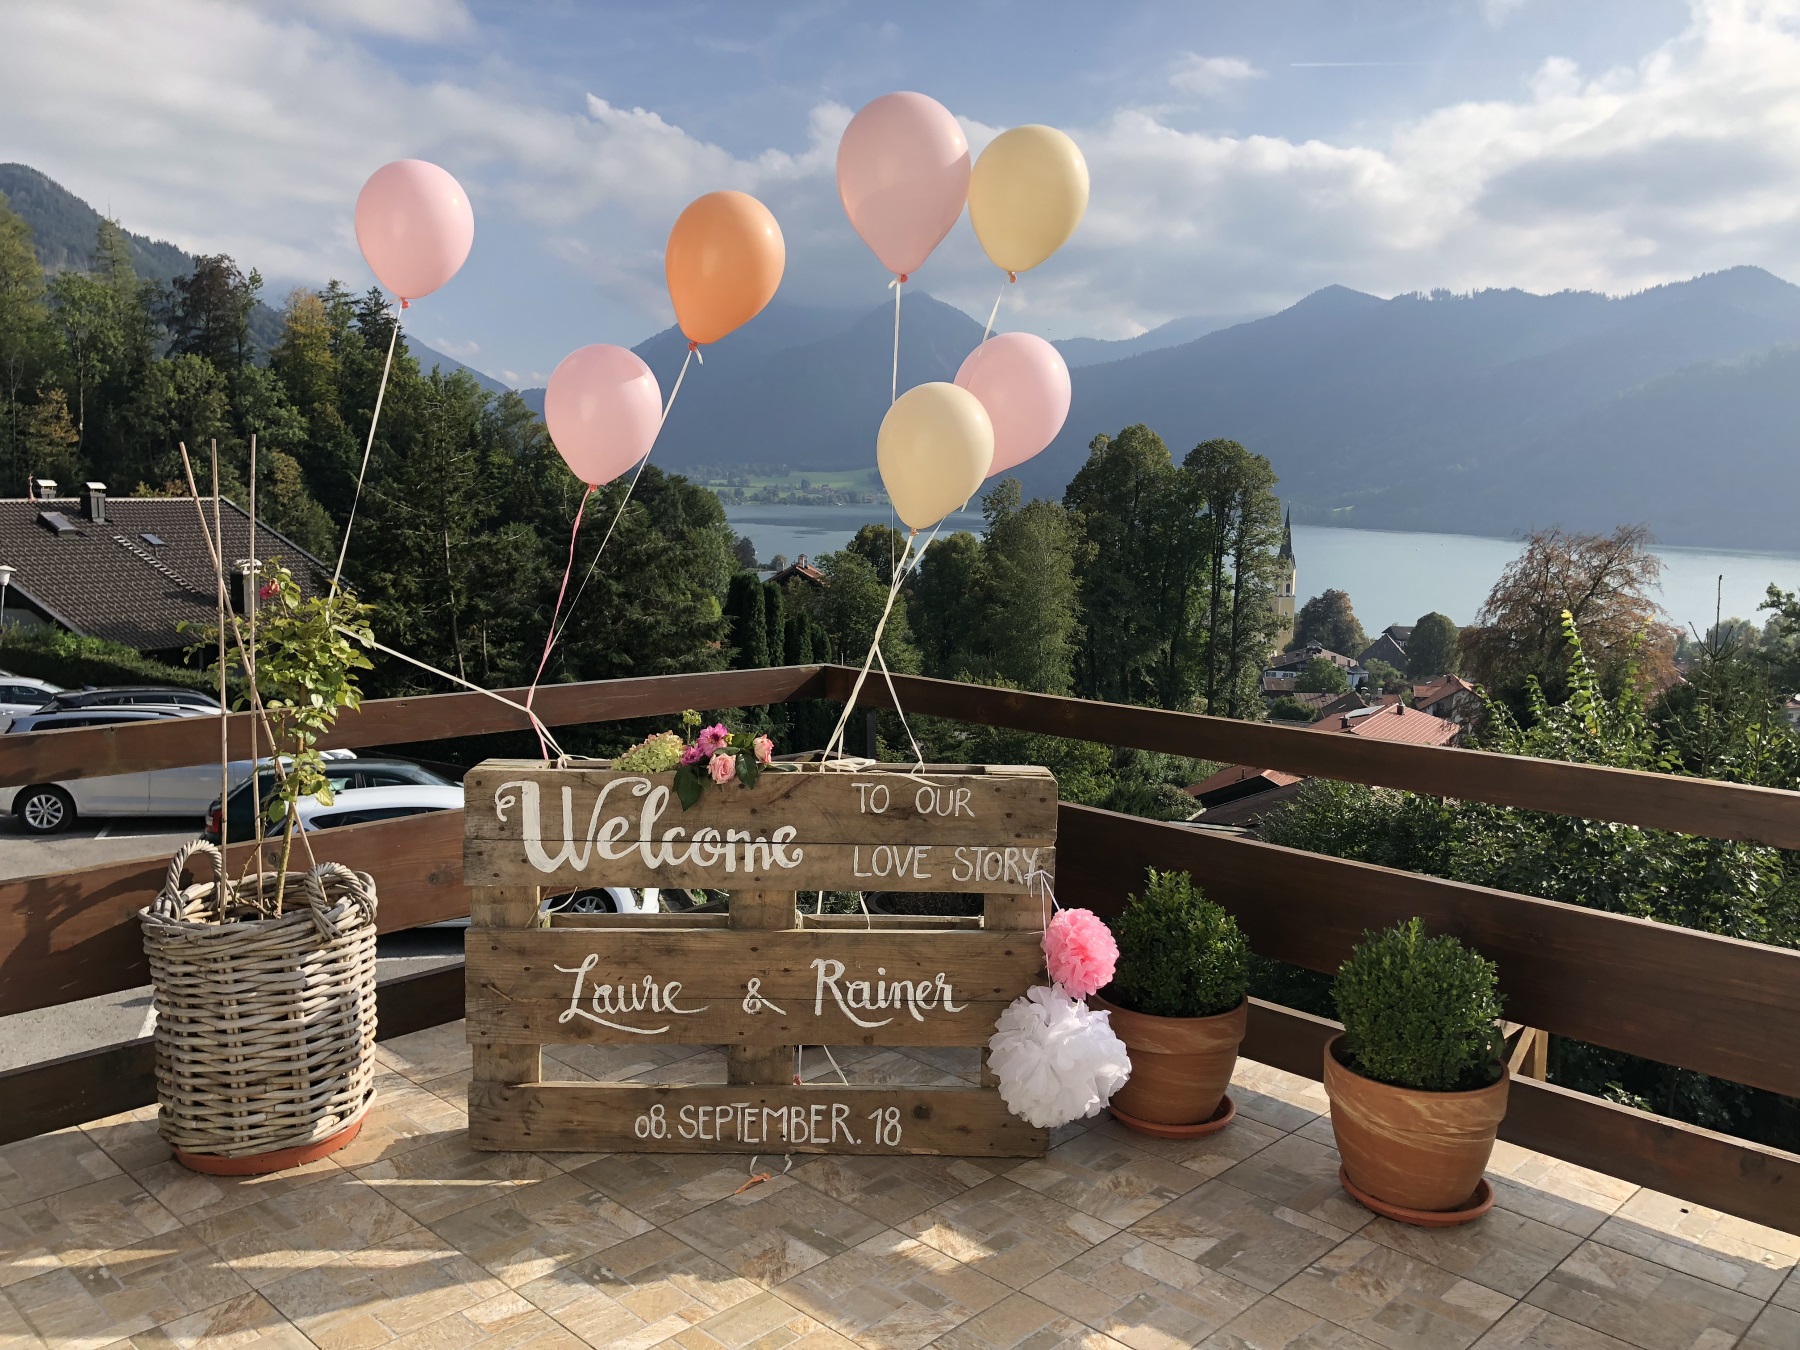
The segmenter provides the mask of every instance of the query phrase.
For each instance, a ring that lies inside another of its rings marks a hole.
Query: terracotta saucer
[[[1235,1116],[1235,1104],[1228,1094],[1222,1097],[1219,1107],[1208,1121],[1190,1125],[1165,1124],[1141,1120],[1109,1105],[1108,1110],[1121,1124],[1134,1131],[1151,1137],[1174,1140],[1193,1139],[1213,1134],[1230,1124]]]
[[[1485,1216],[1494,1206],[1495,1194],[1489,1182],[1483,1176],[1471,1197],[1461,1205],[1447,1211],[1426,1211],[1406,1208],[1380,1200],[1366,1193],[1353,1184],[1344,1169],[1340,1165],[1340,1184],[1359,1203],[1378,1215],[1411,1225],[1430,1228],[1454,1227]]]
[[[324,1157],[348,1145],[358,1134],[366,1117],[360,1118],[336,1133],[300,1146],[258,1154],[232,1157],[189,1152],[178,1147],[173,1150],[176,1160],[189,1169],[202,1174],[224,1176],[242,1176],[261,1175],[303,1165]]]

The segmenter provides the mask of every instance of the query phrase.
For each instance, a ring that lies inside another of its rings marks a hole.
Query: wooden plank
[[[163,883],[169,858],[166,854],[0,882],[0,1016],[142,986],[149,979],[136,912],[151,902]],[[376,876],[378,891],[377,929],[390,932],[468,915],[470,902],[461,877],[462,812],[447,811],[310,834],[307,839],[319,861],[335,861]],[[230,870],[237,875],[249,853],[248,848],[233,846]],[[302,843],[296,843],[294,852],[302,867],[310,865]],[[193,875],[205,876],[204,864],[197,864]]]
[[[739,830],[767,838],[783,825],[792,826],[796,843],[933,843],[1045,844],[1055,842],[1057,785],[1049,772],[1033,765],[1011,774],[956,772],[929,765],[915,776],[893,771],[900,766],[855,773],[804,769],[766,771],[752,789],[735,781],[706,791],[692,809],[682,809],[670,790],[672,775],[649,775],[582,767],[560,768],[537,761],[489,760],[471,770],[463,781],[468,803],[465,829],[469,838],[561,841],[595,834],[590,818],[598,811],[630,819],[629,839],[638,839],[640,818],[647,815],[657,838],[668,826],[680,826],[688,839],[699,829]]]
[[[980,930],[984,925],[981,915],[899,915],[884,913],[861,914],[814,914],[802,912],[800,916],[800,926],[807,929],[860,931],[879,930],[939,931]]]
[[[618,929],[717,929],[729,927],[728,915],[723,912],[690,913],[677,911],[642,914],[622,913],[553,913],[548,916],[550,928],[570,928],[611,930]]]
[[[490,986],[477,970],[466,966],[467,951],[486,940],[499,940],[509,936],[548,936],[547,930],[537,928],[541,896],[534,886],[471,888],[470,928],[465,938],[465,1005],[473,1005]],[[472,1025],[465,1029],[471,1047],[472,1083],[515,1083],[536,1081],[541,1075],[541,1041],[535,1038],[516,1038],[507,1044],[496,1044],[492,1038],[477,1036]]]
[[[1046,845],[976,844],[931,845],[823,844],[748,846],[740,842],[718,847],[731,849],[725,867],[710,853],[698,864],[684,851],[675,861],[645,865],[636,845],[626,857],[603,858],[601,845],[532,858],[532,842],[468,838],[463,845],[463,875],[469,886],[533,883],[552,889],[598,885],[702,887],[799,890],[850,889],[975,893],[1029,890],[1035,870],[1054,878],[1055,848]]]
[[[1512,1143],[1699,1204],[1792,1233],[1800,1233],[1800,1156],[1643,1112],[1531,1079],[1514,1077],[1500,1137]],[[1324,1045],[1343,1028],[1337,1023],[1253,998],[1242,1053],[1246,1057],[1317,1081],[1322,1077]]]
[[[759,998],[756,977],[752,975],[734,989],[728,987],[719,1003],[726,1022],[737,1034],[726,1041],[727,1081],[734,1085],[766,1084],[783,1085],[798,1081],[800,1047],[785,1029],[769,1040],[743,1034],[747,1030],[768,1032],[762,1011],[767,1005]],[[732,944],[750,953],[771,942],[777,934],[783,941],[797,925],[796,894],[790,891],[739,891],[728,896],[730,927],[737,932]],[[709,943],[707,952],[694,954],[711,970],[718,960]],[[608,944],[609,961],[619,953],[616,944]],[[675,963],[675,969],[696,969],[691,963]],[[619,968],[632,968],[631,962],[623,962]],[[752,936],[763,932],[770,937]]]
[[[971,1088],[764,1086],[667,1087],[576,1083],[535,1083],[511,1088],[484,1084],[471,1090],[470,1139],[475,1148],[538,1151],[907,1154],[1022,1157],[1043,1155],[1048,1134],[1011,1115],[995,1092]]]
[[[536,690],[533,708],[548,726],[560,726],[674,714],[688,708],[738,707],[823,697],[824,679],[820,666],[802,666],[545,685]],[[218,755],[217,723],[186,718],[0,737],[0,786],[15,786],[215,762]],[[319,748],[358,748],[529,729],[524,714],[482,693],[464,692],[368,701],[342,714],[333,729],[320,738]],[[230,714],[230,746],[233,757],[250,756],[252,714]],[[525,689],[497,691],[517,704],[524,702]]]
[[[1043,893],[1035,894],[989,894],[984,899],[983,929],[996,933],[1012,932],[1027,933],[1036,944],[1041,972],[1043,931],[1048,921],[1049,901]],[[988,1066],[987,1036],[976,1042],[984,1047],[981,1054],[980,1083],[985,1089],[997,1086],[997,1077]],[[995,1021],[1005,1008],[995,1008]],[[1014,999],[1025,992],[1020,988]]]
[[[154,1038],[143,1037],[0,1072],[0,1145],[83,1124],[155,1103]],[[380,982],[377,987],[379,1041],[462,1018],[463,978],[461,963]]]
[[[470,929],[466,942],[470,1039],[525,1043],[789,1045],[984,1045],[1004,1007],[1037,982],[1044,961],[1038,932],[815,931],[543,930],[529,932]]]
[[[979,724],[1411,790],[1424,793],[1719,838],[1755,841],[1786,849],[1800,849],[1800,793],[1711,780],[1550,761],[1464,749],[1403,744],[1292,727],[1037,694],[899,674],[891,678],[906,711]],[[836,666],[826,669],[828,697],[845,698],[856,672]],[[859,697],[868,704],[892,707],[886,688],[870,681]]]
[[[1507,1017],[1533,1027],[1792,1096],[1800,1096],[1800,953],[1570,905],[1316,855],[1240,838],[1064,804],[1059,838],[1066,865],[1058,893],[1105,914],[1118,912],[1129,890],[1141,888],[1145,866],[1189,871],[1213,899],[1234,913],[1257,953],[1319,971],[1333,972],[1364,933],[1419,915],[1433,932],[1450,933],[1497,963]]]

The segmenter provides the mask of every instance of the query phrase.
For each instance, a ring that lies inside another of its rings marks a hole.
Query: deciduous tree
[[[1458,628],[1446,615],[1431,611],[1418,619],[1406,644],[1406,676],[1414,681],[1459,673],[1460,655],[1458,648]]]
[[[1340,654],[1354,658],[1368,646],[1368,640],[1354,613],[1348,593],[1338,589],[1327,589],[1319,595],[1307,600],[1298,613],[1289,650],[1297,650],[1313,643]]]

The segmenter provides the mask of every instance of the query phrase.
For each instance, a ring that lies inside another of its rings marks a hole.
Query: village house
[[[11,573],[3,590],[4,623],[11,628],[48,627],[116,642],[177,665],[197,636],[182,623],[203,626],[216,622],[218,590],[215,571],[193,499],[185,497],[109,497],[104,483],[87,482],[79,496],[60,496],[54,480],[37,480],[35,497],[0,499],[0,566]],[[283,535],[258,522],[254,530],[254,556],[260,560],[279,560],[290,568],[305,594],[323,593],[330,568]],[[252,553],[252,527],[248,514],[227,498],[220,501],[221,528],[234,608],[242,613],[246,601],[243,571]]]
[[[1414,625],[1389,625],[1382,633],[1356,656],[1357,663],[1367,668],[1373,661],[1381,661],[1403,672],[1407,669],[1406,644],[1410,639]]]
[[[1453,723],[1465,730],[1477,720],[1481,711],[1481,701],[1474,685],[1458,677],[1446,675],[1413,685],[1413,709]]]

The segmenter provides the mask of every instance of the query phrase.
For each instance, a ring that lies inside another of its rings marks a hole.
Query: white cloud
[[[328,26],[426,42],[456,40],[470,36],[475,31],[475,20],[461,0],[262,0],[264,7],[272,13],[304,13]]]
[[[1220,56],[1204,57],[1188,51],[1179,56],[1172,65],[1168,77],[1169,84],[1177,90],[1210,98],[1218,98],[1228,94],[1250,81],[1264,77],[1265,73],[1243,58],[1235,56]]]
[[[481,346],[474,340],[457,340],[441,337],[431,337],[427,342],[432,348],[465,363],[471,363],[481,352]]]
[[[1094,191],[1087,220],[1061,255],[1008,289],[1006,314],[1045,333],[1123,336],[1183,315],[1274,308],[1333,281],[1384,294],[1433,286],[1630,289],[1746,262],[1800,275],[1800,0],[1697,0],[1688,29],[1629,66],[1586,73],[1567,60],[1547,59],[1514,98],[1454,103],[1350,141],[1184,131],[1157,109],[1124,108],[1071,130],[1089,159]],[[622,106],[597,87],[580,107],[533,102],[533,78],[491,60],[457,77],[402,77],[335,21],[202,0],[58,6],[0,1],[9,44],[0,62],[0,114],[8,157],[36,165],[139,230],[255,263],[271,278],[366,280],[350,227],[350,203],[373,167],[406,154],[439,160],[465,181],[478,212],[477,252],[503,247],[508,267],[534,272],[535,295],[566,303],[571,273],[646,330],[668,320],[661,256],[668,226],[686,200],[718,186],[754,191],[775,210],[789,245],[785,297],[801,303],[878,304],[886,278],[845,222],[833,185],[835,146],[851,110],[821,101],[797,143],[737,152],[697,136],[655,109]],[[963,220],[918,278],[925,288],[985,318],[997,282]],[[1257,77],[1241,58],[1185,56],[1168,78],[1197,96]],[[530,378],[553,356],[480,332],[485,350]],[[454,35],[459,5],[407,11],[447,15],[413,30]],[[964,120],[977,153],[998,128]],[[467,311],[446,323],[474,332]]]

